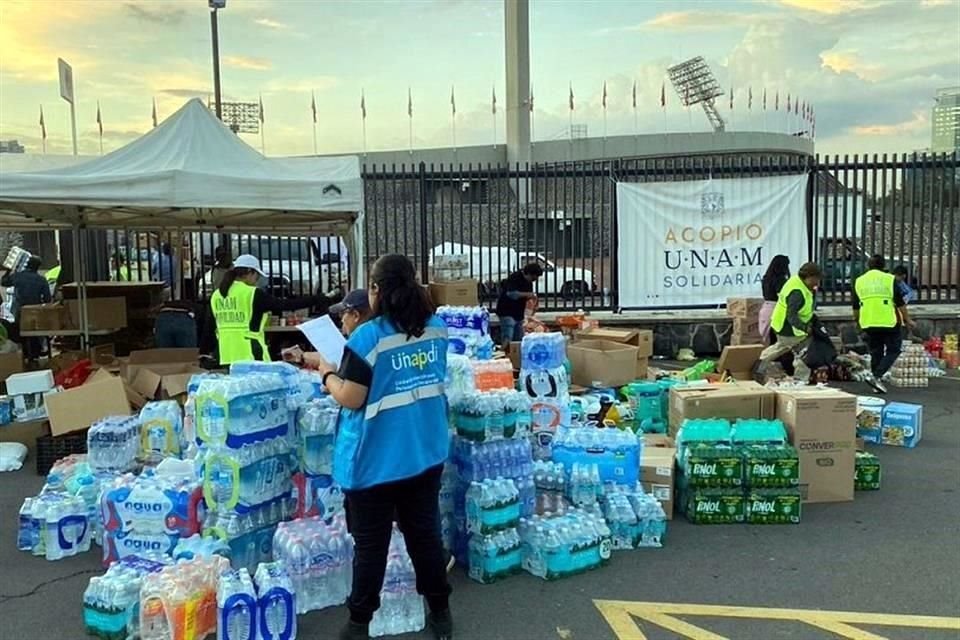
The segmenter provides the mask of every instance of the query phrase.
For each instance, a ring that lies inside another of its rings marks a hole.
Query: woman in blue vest
[[[426,598],[430,611],[428,622],[437,639],[452,638],[452,620],[448,603],[450,593],[439,526],[438,503],[442,469],[449,447],[446,400],[444,394],[447,346],[447,330],[417,279],[413,264],[403,255],[387,255],[378,260],[373,269],[368,295],[373,317],[350,334],[339,370],[322,360],[318,362],[325,386],[341,407],[334,453],[334,478],[345,490],[348,527],[355,540],[352,592],[348,600],[350,620],[339,636],[341,640],[368,639],[368,626],[379,605],[394,517],[398,522],[416,572],[418,592]]]

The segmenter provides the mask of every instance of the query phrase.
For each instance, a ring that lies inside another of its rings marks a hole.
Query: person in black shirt
[[[776,337],[770,326],[770,320],[777,301],[779,292],[790,276],[789,259],[786,255],[775,255],[771,261],[762,279],[762,294],[764,302],[759,311],[758,318],[758,326],[760,335],[765,346],[776,342]],[[780,357],[779,361],[786,374],[792,376],[794,372],[793,359],[793,352],[789,352]]]
[[[11,306],[11,312],[14,317],[15,329],[14,333],[19,338],[21,310],[22,306],[49,303],[51,299],[50,288],[45,278],[37,272],[42,262],[38,256],[31,256],[28,261],[23,271],[13,273],[5,272],[0,281],[0,286],[14,288],[14,299]],[[39,358],[41,349],[41,342],[39,338],[32,337],[21,340],[24,358],[33,363]]]
[[[496,313],[499,317],[501,332],[501,341],[504,347],[508,347],[510,342],[523,340],[523,324],[525,308],[528,300],[536,298],[533,285],[543,274],[543,270],[537,263],[530,263],[512,274],[501,283],[501,292],[497,302]]]

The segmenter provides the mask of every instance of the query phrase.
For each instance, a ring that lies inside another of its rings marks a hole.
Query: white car
[[[465,256],[464,264],[469,264],[469,268],[464,269],[464,276],[479,280],[481,297],[494,299],[499,293],[500,283],[527,263],[538,263],[545,273],[536,283],[535,290],[538,295],[560,296],[565,299],[573,299],[597,292],[597,286],[591,271],[578,268],[558,266],[540,253],[530,252],[520,252],[504,247],[479,247],[457,243],[444,243],[433,248],[429,260],[429,265],[433,267],[435,256]]]

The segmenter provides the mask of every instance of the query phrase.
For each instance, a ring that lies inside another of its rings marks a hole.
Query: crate
[[[72,454],[85,454],[87,450],[87,430],[56,436],[46,435],[36,438],[36,466],[38,475],[46,475],[57,460]]]

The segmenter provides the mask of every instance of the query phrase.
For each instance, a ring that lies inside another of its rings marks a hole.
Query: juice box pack
[[[762,488],[793,487],[799,485],[799,458],[796,450],[791,445],[749,445],[742,448],[744,464],[744,485],[750,488]]]
[[[881,483],[881,467],[880,460],[874,455],[870,453],[857,451],[855,461],[855,490],[879,490]]]
[[[745,519],[745,500],[743,490],[738,488],[690,488],[683,491],[681,495],[681,504],[687,518],[691,523],[700,524],[724,524],[743,523]]]
[[[886,405],[883,410],[881,422],[880,439],[880,444],[913,448],[918,444],[922,436],[923,406],[914,404],[893,402]]]
[[[743,482],[743,459],[737,450],[730,446],[705,443],[697,443],[688,445],[684,456],[683,479],[685,486],[702,488],[711,487],[740,487]]]
[[[746,522],[753,524],[799,524],[801,515],[801,496],[798,488],[778,488],[774,489],[751,489],[746,492],[745,511]]]

